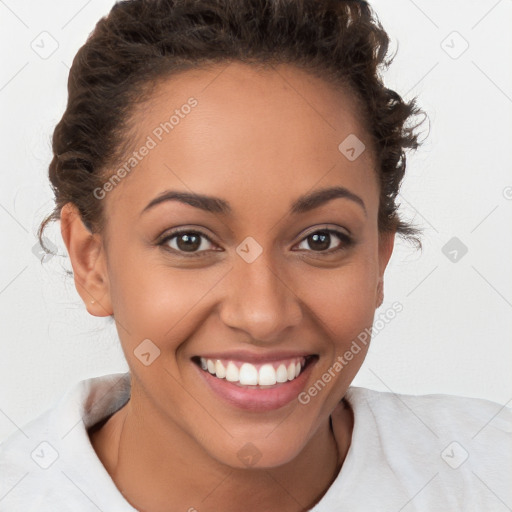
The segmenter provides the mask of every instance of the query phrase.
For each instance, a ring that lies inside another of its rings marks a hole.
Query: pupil
[[[190,252],[200,247],[200,237],[194,234],[183,234],[178,237],[177,244],[180,250],[188,251]],[[186,243],[181,243],[183,241]]]
[[[309,244],[312,249],[320,250],[324,250],[329,248],[330,242],[330,234],[327,232],[320,232],[314,234],[310,236],[310,244]],[[316,242],[320,242],[320,244],[315,246]],[[311,241],[314,241],[312,246]]]

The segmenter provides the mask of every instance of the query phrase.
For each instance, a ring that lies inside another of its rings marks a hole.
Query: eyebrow
[[[171,201],[178,201],[214,214],[230,215],[232,210],[228,202],[220,198],[210,196],[187,192],[169,190],[164,192],[155,198],[142,210],[141,214],[164,202]],[[367,216],[367,212],[364,201],[360,197],[344,187],[338,186],[317,190],[301,196],[293,202],[290,209],[290,213],[295,214],[299,214],[307,212],[317,208],[334,199],[340,198],[347,199],[359,205]]]

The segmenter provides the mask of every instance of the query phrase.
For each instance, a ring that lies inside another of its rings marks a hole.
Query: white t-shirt
[[[491,401],[443,395],[414,396],[375,391],[358,387],[350,387],[345,396],[354,411],[354,426],[351,444],[340,473],[323,498],[311,511],[317,512],[432,511],[512,511],[512,411]],[[130,393],[129,373],[87,379],[79,383],[60,400],[57,405],[15,433],[0,446],[0,512],[56,512],[60,511],[125,512],[136,510],[125,500],[97,456],[90,442],[86,429],[115,412],[128,401]]]

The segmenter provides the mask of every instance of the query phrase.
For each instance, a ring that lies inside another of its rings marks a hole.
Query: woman
[[[510,503],[510,414],[488,401],[437,395],[416,397],[349,387],[367,353],[375,309],[383,303],[383,277],[397,234],[419,242],[417,230],[400,219],[395,201],[406,168],[405,149],[418,147],[417,135],[405,122],[421,111],[384,86],[378,74],[387,53],[388,37],[365,1],[293,0],[129,0],[116,4],[78,53],[70,70],[68,107],[54,133],[50,179],[55,190],[56,209],[44,224],[57,218],[72,263],[76,288],[92,316],[113,316],[130,372],[81,381],[60,403],[3,444],[0,451],[0,510],[208,511],[455,510],[495,510]]]

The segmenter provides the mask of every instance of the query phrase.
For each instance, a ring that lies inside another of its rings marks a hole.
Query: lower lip
[[[313,367],[316,362],[316,358],[308,364],[298,377],[293,380],[281,384],[277,384],[273,387],[259,388],[244,387],[216,377],[195,365],[202,377],[210,388],[225,401],[234,406],[240,409],[258,412],[269,411],[278,409],[288,404],[298,397],[304,387]]]

